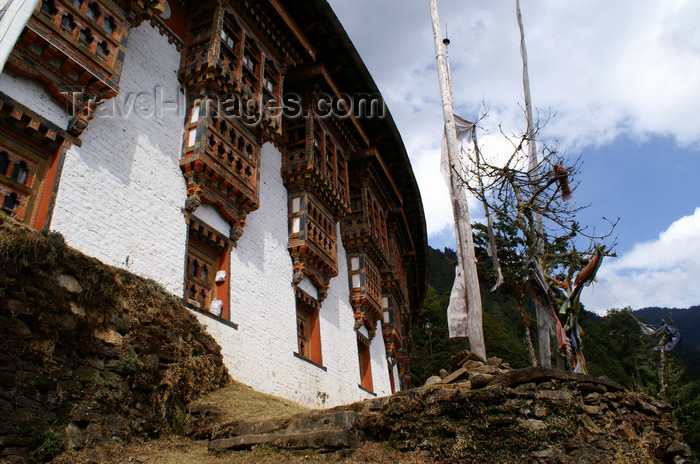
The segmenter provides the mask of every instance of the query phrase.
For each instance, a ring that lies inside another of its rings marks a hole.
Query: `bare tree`
[[[617,221],[608,221],[608,229],[602,233],[588,226],[581,226],[577,219],[577,214],[588,206],[568,201],[578,184],[575,180],[580,171],[582,164],[580,156],[572,160],[560,154],[556,146],[541,144],[541,158],[533,166],[528,141],[537,136],[549,117],[541,125],[539,121],[525,134],[507,136],[501,128],[501,133],[510,143],[512,150],[505,159],[495,160],[484,157],[476,140],[476,123],[472,129],[472,144],[462,150],[467,160],[465,172],[459,173],[468,191],[482,203],[487,212],[500,222],[516,230],[523,242],[522,253],[528,271],[510,275],[528,276],[528,282],[513,282],[510,286],[525,288],[537,306],[542,308],[547,326],[557,334],[558,346],[571,368],[581,363],[576,359],[581,347],[577,318],[579,296],[582,288],[592,280],[603,256],[610,256],[617,242],[612,236]],[[540,350],[540,364],[548,367],[552,363]],[[529,339],[529,318],[523,313],[528,341]],[[530,345],[531,360],[534,361],[534,351]],[[550,342],[539,337],[540,345]]]

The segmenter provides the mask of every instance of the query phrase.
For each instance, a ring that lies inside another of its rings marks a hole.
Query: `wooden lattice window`
[[[116,25],[113,18],[109,16],[104,19],[102,26],[105,32],[110,36],[112,35],[116,28]]]
[[[350,269],[349,269],[351,289],[360,289],[363,285],[362,271],[361,267],[360,256],[349,256],[350,265]]]
[[[26,161],[21,161],[15,164],[12,173],[11,178],[15,181],[21,184],[25,184],[27,180],[28,173],[28,169]]]
[[[87,9],[86,12],[86,16],[92,20],[96,22],[100,15],[100,10],[97,4],[93,2],[89,4]]]
[[[185,280],[185,298],[189,304],[199,309],[208,310],[218,316],[228,319],[229,297],[229,251],[228,242],[223,241],[205,225],[191,218],[187,250]]]
[[[3,209],[8,212],[13,213],[16,209],[19,204],[18,194],[11,192],[5,196],[3,203]]]
[[[66,30],[71,33],[76,28],[76,24],[74,20],[72,15],[68,14],[64,14],[61,21],[61,26]]]
[[[297,234],[301,233],[302,229],[302,197],[299,195],[293,196],[290,200],[290,234]]]
[[[42,0],[41,9],[42,12],[51,17],[53,17],[58,11],[54,1],[52,0]]]

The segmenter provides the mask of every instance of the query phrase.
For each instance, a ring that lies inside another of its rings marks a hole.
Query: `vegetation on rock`
[[[0,335],[4,347],[0,355],[0,457],[11,462],[31,458],[39,461],[52,459],[65,448],[78,449],[116,438],[124,440],[157,436],[176,420],[185,406],[204,392],[218,388],[229,381],[219,347],[178,299],[153,282],[101,263],[66,246],[59,233],[32,231],[4,215],[0,216]]]

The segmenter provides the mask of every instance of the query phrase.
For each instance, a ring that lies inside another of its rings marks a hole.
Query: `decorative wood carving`
[[[249,126],[250,130],[270,140],[277,140],[281,133],[281,104],[282,74],[280,65],[271,53],[264,49],[259,40],[245,25],[231,6],[220,4],[213,9],[205,8],[192,13],[188,24],[186,44],[179,73],[180,82],[190,91],[196,93],[205,88],[216,95],[221,107],[226,109],[229,114]]]
[[[246,128],[235,120],[223,116],[206,96],[192,102],[187,121],[180,166],[187,181],[187,197],[186,210],[193,211],[204,201],[217,207],[221,213],[232,225],[230,238],[235,241],[242,234],[247,214],[259,208],[259,173],[261,144]]]
[[[73,116],[68,129],[70,135],[79,136],[92,118],[97,102],[117,96],[128,35],[127,15],[119,6],[108,0],[41,0],[7,61],[9,68],[23,75],[41,80],[46,83],[53,95],[73,109]]]
[[[0,93],[0,209],[19,220],[38,228],[44,227],[50,217],[52,207],[51,200],[55,193],[54,179],[60,175],[60,162],[63,151],[62,147],[67,136],[63,130],[4,94]]]
[[[324,68],[319,65],[294,71],[285,82],[287,92],[299,97],[299,114],[291,113],[285,118],[282,176],[290,197],[290,232],[289,249],[294,262],[296,281],[309,276],[320,290],[321,300],[325,297],[330,280],[338,274],[336,231],[336,222],[349,212],[348,153],[367,141],[356,122],[346,121],[334,116],[323,118],[315,116],[313,96],[322,90],[325,95],[339,95]]]

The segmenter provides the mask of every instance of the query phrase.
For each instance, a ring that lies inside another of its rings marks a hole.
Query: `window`
[[[201,103],[198,99],[193,105],[191,111],[190,119],[189,121],[190,123],[194,123],[198,121],[200,116],[200,107]]]
[[[191,147],[195,145],[196,141],[197,133],[197,127],[190,129],[188,133],[187,143],[187,147]]]
[[[1,153],[0,151],[0,175],[7,175],[7,170],[9,166],[10,162],[8,154],[6,151],[2,151]]]
[[[89,45],[93,41],[93,37],[91,32],[89,28],[85,28],[80,30],[79,35],[79,41],[85,45]]]
[[[222,43],[226,45],[230,49],[233,51],[235,49],[236,39],[235,35],[228,27],[224,27],[221,32]]]
[[[26,162],[22,161],[15,164],[14,168],[12,172],[11,178],[17,182],[22,184],[26,184],[25,183],[27,179],[28,170]]]
[[[185,297],[188,303],[201,310],[205,310],[217,316],[225,319],[229,319],[229,249],[228,242],[223,235],[193,217],[189,217],[190,227],[189,226],[185,279]]]
[[[101,56],[105,58],[109,55],[109,48],[104,40],[98,44],[97,51],[97,53]]]
[[[373,386],[371,369],[370,346],[370,340],[363,334],[358,331],[357,334],[357,341],[360,376],[360,386],[365,390],[369,392],[373,392]]]
[[[321,346],[319,318],[320,303],[313,297],[299,288],[295,286],[296,301],[297,329],[298,349],[297,354],[301,357],[318,365],[322,365]]]
[[[255,72],[256,62],[251,56],[248,52],[244,52],[243,57],[243,62],[246,66],[251,72]]]
[[[51,0],[42,0],[41,9],[42,12],[52,17],[56,14],[58,10],[57,9],[53,1]]]
[[[351,256],[350,259],[350,265],[351,287],[353,289],[358,289],[362,287],[361,276],[360,256]]]
[[[5,196],[3,203],[3,209],[4,209],[10,212],[14,212],[19,203],[18,197],[16,193],[12,192]]]
[[[290,220],[291,234],[299,234],[302,230],[302,200],[301,196],[297,195],[290,199]]]
[[[94,21],[98,21],[97,20],[100,14],[100,12],[99,8],[96,3],[90,3],[87,9],[86,14],[88,17]]]
[[[66,30],[70,32],[71,32],[75,29],[76,25],[72,15],[66,14],[63,15],[61,22],[61,26]]]
[[[264,74],[263,81],[263,85],[265,89],[266,90],[271,93],[274,94],[275,88],[275,82],[270,76],[267,72]]]
[[[112,17],[110,16],[104,19],[102,27],[107,34],[111,36],[116,28],[115,23]]]

